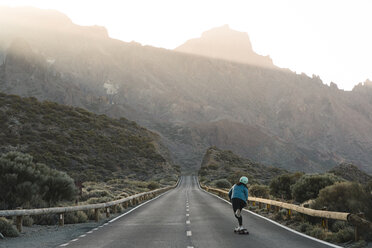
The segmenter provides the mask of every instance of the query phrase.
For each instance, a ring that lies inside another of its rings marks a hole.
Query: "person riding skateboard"
[[[230,201],[231,201],[235,217],[238,219],[239,226],[234,229],[234,232],[244,233],[247,234],[248,232],[243,226],[243,224],[241,212],[243,208],[247,205],[248,197],[248,190],[247,186],[248,182],[248,178],[244,176],[242,176],[237,184],[233,185],[228,194]]]

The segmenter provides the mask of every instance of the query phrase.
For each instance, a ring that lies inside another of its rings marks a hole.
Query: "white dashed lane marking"
[[[189,214],[186,214],[187,217],[189,217]]]
[[[69,243],[65,243],[65,244],[60,245],[60,247],[64,247],[68,245],[69,245]]]
[[[192,236],[192,232],[191,231],[187,231],[186,234],[188,236]]]
[[[84,235],[81,235],[78,237],[82,238],[86,236],[86,234],[82,234]]]
[[[78,240],[79,239],[74,239],[69,242],[74,242]]]
[[[187,219],[186,224],[190,224],[190,220],[188,220]]]

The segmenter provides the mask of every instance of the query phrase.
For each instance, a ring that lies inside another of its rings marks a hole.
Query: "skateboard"
[[[247,229],[243,229],[238,231],[234,230],[234,233],[239,234],[247,234],[245,235],[249,234],[249,231]]]

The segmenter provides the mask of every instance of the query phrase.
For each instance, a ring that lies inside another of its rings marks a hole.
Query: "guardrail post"
[[[99,220],[99,209],[94,209],[95,213],[95,221],[98,222]]]
[[[59,216],[59,226],[64,226],[64,213],[60,213]]]
[[[323,217],[322,221],[322,225],[323,229],[326,229],[324,230],[328,231],[328,219],[324,219]]]
[[[259,203],[259,207],[261,210],[262,206],[262,203],[260,201]]]
[[[256,202],[254,200],[252,203],[252,206],[256,206]]]
[[[268,204],[266,204],[267,211],[270,212],[270,205]]]
[[[287,216],[290,220],[292,213],[291,209],[288,209],[287,212]]]
[[[359,229],[357,225],[354,227],[354,230],[355,242],[359,241]]]
[[[18,231],[21,232],[22,232],[22,222],[23,216],[17,216],[16,219],[16,226]]]
[[[275,206],[275,211],[276,213],[279,212],[280,208],[279,206]]]
[[[110,216],[110,208],[108,207],[107,206],[105,210],[106,214],[106,218],[109,218]]]

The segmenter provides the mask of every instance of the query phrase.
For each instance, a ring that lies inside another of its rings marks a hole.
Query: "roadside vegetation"
[[[174,165],[169,158],[165,148],[160,143],[157,135],[124,118],[118,119],[113,119],[103,115],[97,115],[80,108],[66,106],[51,102],[40,102],[33,98],[24,98],[0,93],[0,210],[21,208],[25,209],[99,203],[120,199],[138,193],[174,184],[177,180],[180,171],[179,167]],[[59,223],[56,215],[23,217],[23,226],[30,226],[34,224],[53,225]],[[94,211],[79,212],[65,214],[65,224],[85,222],[94,219]],[[0,218],[0,233],[9,237],[17,236],[18,232],[14,230],[15,220],[10,218]],[[119,206],[115,211],[123,211]]]
[[[301,172],[296,172],[292,173],[285,171],[280,171],[275,177],[268,173],[268,168],[261,165],[251,166],[255,163],[241,163],[247,159],[241,158],[229,151],[222,151],[212,146],[207,152],[203,160],[199,175],[200,182],[205,185],[227,190],[236,182],[239,176],[244,175],[249,177],[249,196],[276,200],[299,205],[315,209],[333,211],[354,213],[363,215],[365,219],[372,221],[372,177],[360,170],[355,166],[348,164],[342,164],[336,167],[327,173],[319,174],[305,174]],[[283,209],[278,212],[264,208],[259,208],[258,204],[255,206],[250,205],[248,209],[262,215],[275,220],[296,230],[317,238],[331,242],[341,244],[350,243],[350,247],[364,247],[367,241],[372,241],[372,235],[371,230],[361,230],[362,234],[360,242],[353,242],[354,238],[354,227],[349,222],[329,220],[327,229],[323,227],[320,219],[293,212],[291,217],[288,216],[287,210]],[[231,175],[238,176],[232,179]]]

